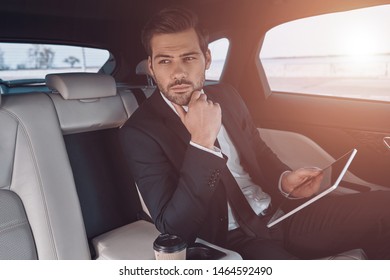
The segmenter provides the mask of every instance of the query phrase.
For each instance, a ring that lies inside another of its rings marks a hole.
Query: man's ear
[[[149,71],[153,78],[154,78],[154,73],[152,65],[152,60],[150,56],[148,58],[148,67]]]
[[[207,49],[206,53],[205,54],[205,69],[208,70],[211,64],[212,59],[211,58],[211,53],[210,49]]]

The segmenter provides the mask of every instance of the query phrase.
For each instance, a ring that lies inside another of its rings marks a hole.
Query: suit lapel
[[[228,107],[226,103],[223,99],[223,95],[230,93],[225,91],[221,94],[207,91],[209,92],[208,97],[211,101],[217,102],[221,105],[222,113],[222,122],[225,128],[239,155],[240,161],[243,163],[248,162],[249,166],[253,166],[255,159],[253,153],[251,148],[250,150],[250,143],[247,135],[244,135],[244,124],[241,124],[237,118],[233,115],[235,108],[226,108]]]

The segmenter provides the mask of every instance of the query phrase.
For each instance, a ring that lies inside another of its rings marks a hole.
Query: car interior
[[[120,146],[119,133],[122,126],[143,101],[157,89],[147,67],[147,57],[140,40],[141,29],[150,16],[162,8],[177,5],[186,7],[196,12],[209,31],[211,42],[226,38],[230,44],[218,79],[208,79],[207,84],[228,84],[234,87],[246,103],[262,138],[284,163],[293,169],[309,165],[323,168],[350,149],[356,148],[358,153],[335,195],[376,190],[389,190],[390,142],[390,105],[388,101],[338,95],[335,88],[334,95],[273,90],[264,61],[259,56],[269,31],[280,25],[302,19],[370,8],[387,8],[390,1],[380,0],[337,1],[283,0],[184,1],[172,0],[81,0],[34,0],[32,4],[26,1],[4,1],[0,8],[0,43],[19,43],[65,45],[107,49],[110,57],[93,73],[86,73],[79,67],[69,69],[44,67],[45,73],[42,77],[5,79],[2,75],[13,66],[1,68],[4,49],[0,53],[0,207],[0,259],[79,260],[154,259],[153,242],[159,233],[156,229],[129,170]],[[323,259],[366,259],[365,253],[360,248]],[[240,254],[201,240],[196,241],[226,253],[224,259],[241,259]],[[362,90],[372,90],[364,85]]]

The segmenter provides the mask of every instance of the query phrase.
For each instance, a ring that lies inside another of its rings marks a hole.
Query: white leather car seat
[[[138,106],[136,99],[130,90],[122,90],[121,95],[117,94],[116,83],[112,76],[100,74],[84,73],[68,73],[64,74],[51,74],[46,76],[46,85],[54,91],[50,96],[56,108],[63,136],[82,135],[91,132],[96,134],[110,130],[118,130]],[[89,237],[97,259],[154,259],[154,254],[152,247],[153,242],[159,233],[153,223],[139,219],[112,229],[106,232],[96,229]],[[85,214],[84,219],[100,219]],[[90,200],[99,194],[91,192]],[[81,184],[78,188],[84,188]],[[109,200],[109,194],[105,197]],[[131,185],[125,187],[131,188]],[[138,197],[134,198],[138,201]]]
[[[37,93],[30,94],[6,95],[0,96],[0,158],[0,259],[89,259],[90,255],[73,178],[55,110],[51,101],[45,94]]]

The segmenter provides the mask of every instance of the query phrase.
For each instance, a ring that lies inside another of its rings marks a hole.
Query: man
[[[195,15],[184,9],[168,9],[160,12],[146,24],[143,34],[143,43],[147,51],[149,68],[158,87],[157,91],[141,105],[121,130],[123,146],[132,172],[158,231],[179,235],[190,244],[198,237],[239,252],[245,259],[276,259],[317,258],[356,248],[363,248],[371,258],[388,258],[390,250],[387,244],[390,236],[390,211],[386,211],[390,192],[374,192],[366,194],[324,198],[297,213],[280,225],[267,229],[266,224],[272,212],[272,203],[276,204],[303,182],[307,182],[293,194],[297,197],[308,197],[318,189],[322,174],[317,168],[306,168],[290,171],[262,141],[245,105],[233,89],[225,85],[204,87],[205,71],[210,67],[211,59],[207,37],[199,26]],[[362,205],[372,204],[371,211]]]

